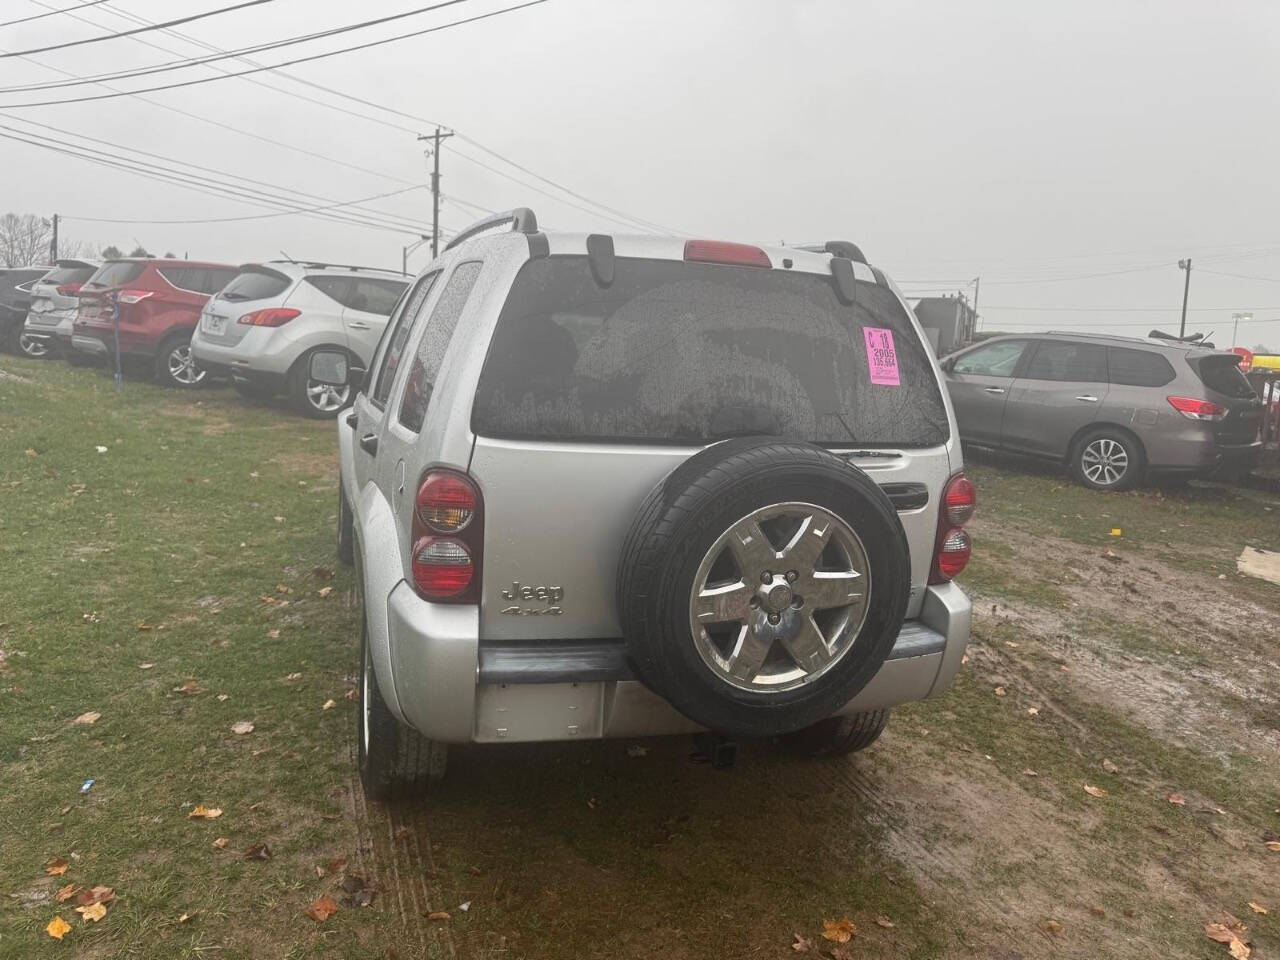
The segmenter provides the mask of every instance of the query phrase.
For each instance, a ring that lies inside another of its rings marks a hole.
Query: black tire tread
[[[840,756],[864,750],[877,741],[886,726],[889,713],[887,709],[857,713],[853,715],[832,717],[782,738],[783,744],[794,753],[809,757]]]

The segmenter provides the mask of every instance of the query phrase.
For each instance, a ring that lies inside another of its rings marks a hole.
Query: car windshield
[[[558,256],[528,262],[517,277],[499,320],[480,380],[472,417],[476,433],[501,437],[703,444],[734,435],[777,435],[830,445],[866,444],[904,446],[937,446],[949,437],[946,412],[933,367],[918,334],[896,295],[879,284],[857,281],[855,305],[843,305],[829,276],[745,267],[629,258],[616,259],[613,284],[599,286],[585,256]]]

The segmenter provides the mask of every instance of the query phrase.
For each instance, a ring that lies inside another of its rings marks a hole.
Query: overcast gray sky
[[[133,97],[21,109],[12,104],[103,94],[101,85],[0,94],[0,125],[58,145],[85,142],[33,122],[167,158],[268,184],[257,187],[304,207],[368,197],[427,182],[428,163],[415,136],[437,120],[473,140],[449,139],[442,154],[444,225],[457,229],[484,209],[531,205],[547,227],[626,232],[594,203],[682,232],[723,238],[798,241],[853,239],[910,294],[961,289],[981,275],[980,309],[987,329],[1074,327],[1137,334],[1155,326],[1176,330],[1182,291],[1179,257],[1194,257],[1189,325],[1229,344],[1232,311],[1253,312],[1238,341],[1280,346],[1280,235],[1279,230],[1280,3],[1257,2],[840,2],[836,0],[551,0],[542,4],[443,31],[289,68],[288,73],[401,112],[367,107],[270,72]],[[210,196],[0,138],[0,209],[67,216],[64,237],[233,262],[289,255],[396,267],[409,235],[297,216],[207,224],[96,223],[74,217],[156,220],[252,216],[272,209],[261,203]],[[274,0],[175,28],[208,44],[233,50],[425,6],[430,0]],[[0,87],[65,80],[209,53],[171,34],[151,33],[0,61]],[[82,10],[0,28],[0,51],[18,51],[130,29],[121,12],[159,21],[228,6],[238,0],[108,0]],[[261,54],[257,62],[272,63],[475,16],[521,0],[465,0],[433,13]],[[430,193],[422,188],[365,205],[413,221],[430,222]],[[0,21],[29,16],[85,0],[0,0]],[[213,68],[201,67],[113,83],[124,90],[210,76]],[[477,143],[589,199],[585,204],[484,152]],[[165,109],[160,104],[289,146],[278,146]],[[137,157],[97,143],[105,158]],[[468,157],[508,173],[523,185],[484,169]],[[243,61],[224,60],[221,69],[247,70]],[[352,113],[296,99],[282,89]]]

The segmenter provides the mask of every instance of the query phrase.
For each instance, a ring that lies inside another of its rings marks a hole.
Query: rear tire
[[[337,557],[340,563],[346,566],[351,566],[354,562],[354,518],[346,498],[344,486],[340,480],[338,495],[337,541],[336,548]]]
[[[195,389],[202,385],[208,377],[207,371],[199,367],[192,356],[189,333],[171,336],[162,342],[155,359],[155,379],[160,384],[180,389]]]
[[[288,377],[288,393],[295,410],[305,416],[316,419],[333,419],[352,402],[355,391],[350,383],[341,388],[333,388],[310,380],[310,363],[313,350],[302,356],[294,365]]]
[[[816,757],[845,755],[863,750],[870,746],[879,738],[887,723],[888,709],[830,718],[781,738],[781,742],[791,751],[801,756]]]
[[[1129,489],[1139,482],[1145,469],[1145,456],[1140,443],[1133,436],[1113,428],[1103,427],[1087,431],[1077,441],[1072,451],[1070,464],[1072,473],[1081,484],[1092,489],[1104,491],[1121,491]]]
[[[444,779],[447,761],[447,745],[423,737],[396,718],[382,698],[371,662],[366,618],[362,615],[357,726],[358,769],[365,795],[368,799],[381,801],[422,796],[430,784]]]

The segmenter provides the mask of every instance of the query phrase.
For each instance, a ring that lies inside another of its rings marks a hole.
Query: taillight
[[[56,290],[57,294],[64,296],[72,296],[78,294],[82,287],[82,283],[68,283],[57,286]]]
[[[153,291],[139,290],[122,290],[117,295],[119,302],[126,304],[134,304],[153,296]]]
[[[1174,396],[1168,396],[1167,401],[1185,417],[1189,419],[1203,421],[1221,421],[1227,414],[1227,409],[1221,405],[1200,399]]]
[[[299,316],[301,311],[289,308],[267,308],[245,314],[238,319],[238,323],[248,325],[268,327],[279,327]]]
[[[478,603],[481,584],[481,563],[483,547],[483,504],[478,488],[466,474],[450,470],[432,469],[423,476],[415,498],[412,528],[412,572],[417,591],[426,600],[445,603]]]
[[[685,261],[771,268],[772,264],[767,254],[759,247],[747,244],[720,241],[698,240],[690,240],[685,243],[684,256]]]
[[[972,517],[976,509],[976,489],[962,472],[952,476],[943,492],[942,505],[940,510],[934,562],[930,578],[930,584],[942,584],[950,581],[960,574],[968,563],[971,553],[971,538],[962,528]]]

